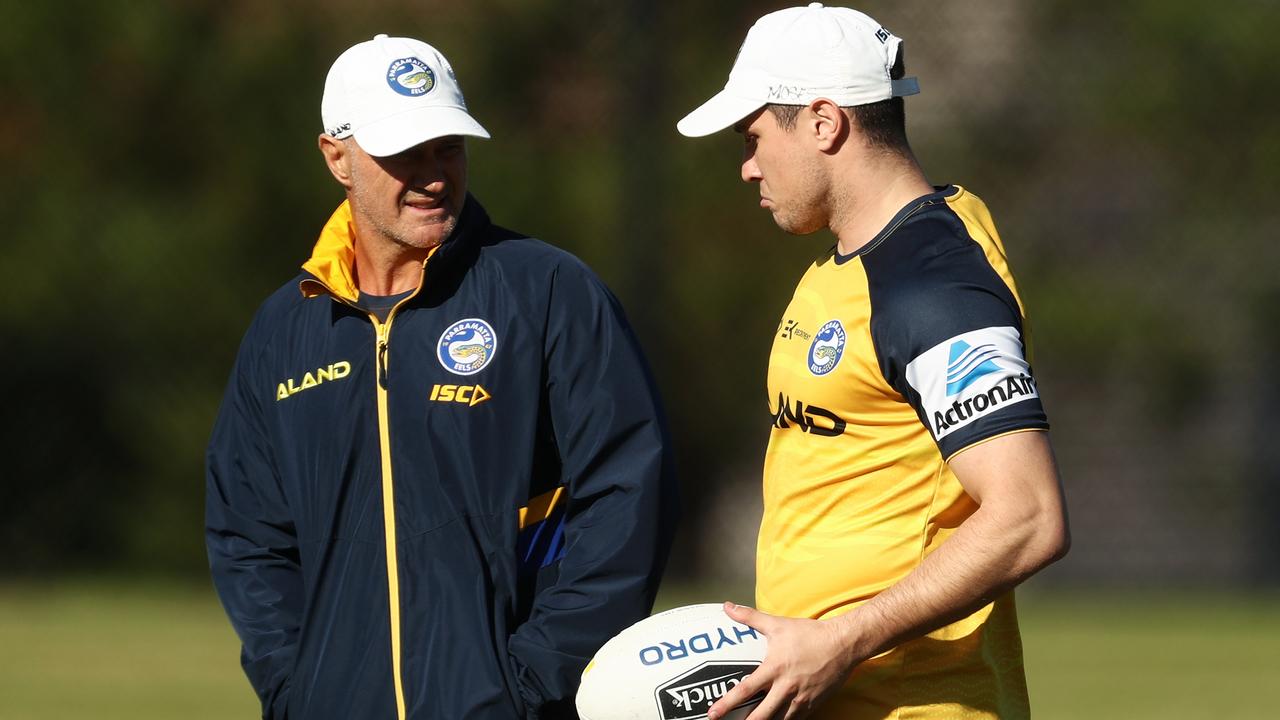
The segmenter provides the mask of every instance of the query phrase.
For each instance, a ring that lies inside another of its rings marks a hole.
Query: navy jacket
[[[266,300],[245,336],[214,429],[207,459],[206,540],[215,587],[243,644],[242,665],[262,701],[264,719],[573,718],[572,701],[582,669],[605,640],[649,613],[675,525],[675,492],[667,434],[656,393],[634,337],[612,295],[578,259],[541,242],[495,227],[475,199],[469,197],[456,230],[425,264],[421,287],[382,323],[356,307],[350,210],[345,202],[330,219],[303,274]]]

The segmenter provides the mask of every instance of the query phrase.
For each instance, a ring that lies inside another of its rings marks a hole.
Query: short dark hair
[[[902,97],[893,97],[888,99],[868,104],[841,108],[858,124],[869,145],[900,154],[910,153],[905,127],[905,105]],[[795,130],[800,112],[806,106],[796,105],[767,104],[766,108],[774,117],[779,127],[788,132]],[[901,79],[906,74],[902,46],[900,43],[894,65],[889,75],[893,80]]]
[[[766,105],[767,110],[773,115],[778,126],[786,132],[793,132],[797,124],[800,111],[805,106],[797,105],[771,104]]]
[[[885,100],[851,108],[851,113],[870,145],[901,153],[910,151],[906,135],[904,101],[902,97],[895,97]]]

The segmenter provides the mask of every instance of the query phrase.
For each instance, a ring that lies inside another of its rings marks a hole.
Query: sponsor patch
[[[320,385],[326,382],[340,380],[348,376],[352,370],[349,361],[338,361],[305,373],[300,380],[289,378],[279,383],[276,392],[277,401],[284,400],[300,392]]]
[[[657,688],[656,695],[661,718],[665,720],[694,720],[707,717],[707,711],[714,702],[740,683],[742,679],[758,668],[758,662],[729,662],[711,661],[680,675]],[[765,696],[764,690],[738,707],[745,708],[758,704]]]
[[[780,322],[778,329],[779,335],[782,339],[791,339],[797,337],[804,340],[812,340],[811,334],[800,328],[797,321],[789,319],[785,319]]]
[[[455,322],[443,332],[437,344],[437,355],[442,366],[450,372],[459,375],[472,375],[480,371],[492,361],[495,354],[497,337],[491,325],[481,318],[470,318]]]
[[[1014,403],[1038,397],[1038,392],[1027,362],[1018,329],[1010,326],[985,328],[957,335],[927,350],[908,364],[905,377],[919,395],[932,433],[938,439]]]
[[[431,91],[435,85],[435,79],[433,71],[422,61],[415,57],[408,57],[393,61],[388,68],[386,80],[391,89],[399,94],[410,97],[415,97],[423,95]]]
[[[833,371],[841,359],[846,343],[846,332],[839,320],[831,320],[821,326],[810,345],[808,356],[808,367],[811,373],[816,376],[823,376]]]
[[[429,397],[430,402],[458,403],[473,407],[492,398],[491,394],[479,385],[435,384]]]
[[[749,626],[736,623],[729,628],[717,627],[715,638],[709,630],[689,637],[672,638],[672,641],[663,640],[654,645],[641,648],[638,656],[641,663],[646,666],[656,665],[666,661],[675,661],[688,657],[690,653],[697,654],[710,653],[726,647],[733,647],[749,640],[759,642],[760,637],[757,631]]]
[[[773,416],[773,428],[785,429],[796,426],[803,432],[826,437],[840,437],[847,427],[846,421],[830,410],[797,400],[793,402],[790,397],[779,392],[777,398],[777,410],[770,402],[770,410]]]
[[[985,375],[1000,372],[1000,368],[993,360],[999,356],[999,352],[992,342],[974,347],[962,339],[951,343],[948,351],[949,359],[947,370],[946,396],[951,397],[958,394],[975,381]]]

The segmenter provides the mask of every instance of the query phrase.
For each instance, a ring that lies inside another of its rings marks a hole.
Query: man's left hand
[[[769,639],[764,663],[709,708],[708,720],[716,720],[763,690],[768,694],[745,720],[796,720],[807,715],[844,682],[856,664],[839,631],[830,621],[789,618],[771,615],[748,607],[725,603],[725,612],[734,620],[754,628]]]

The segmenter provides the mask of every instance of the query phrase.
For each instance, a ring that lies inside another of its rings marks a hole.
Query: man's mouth
[[[446,203],[447,196],[433,197],[410,197],[403,200],[403,206],[411,211],[430,214],[439,214],[447,210]]]

